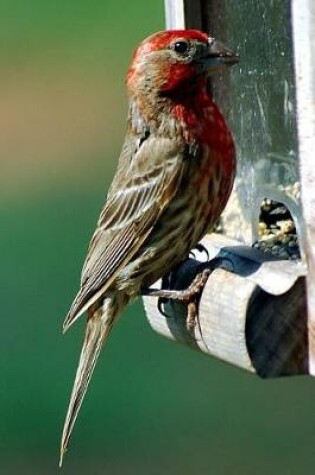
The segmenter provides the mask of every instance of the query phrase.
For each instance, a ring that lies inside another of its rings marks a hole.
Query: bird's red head
[[[134,53],[131,65],[127,74],[127,84],[131,93],[147,93],[159,95],[166,95],[186,88],[191,89],[191,85],[198,82],[219,68],[235,63],[239,58],[213,38],[198,30],[171,30],[157,33],[144,40]]]

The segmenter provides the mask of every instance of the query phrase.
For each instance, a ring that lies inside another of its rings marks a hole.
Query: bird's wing
[[[82,272],[81,287],[64,322],[64,331],[110,287],[117,274],[132,258],[149,235],[154,225],[162,212],[176,194],[185,166],[183,159],[183,143],[177,140],[150,136],[142,142],[130,139],[126,140],[119,162],[117,172],[110,189],[105,206],[99,219],[97,228],[92,238]]]

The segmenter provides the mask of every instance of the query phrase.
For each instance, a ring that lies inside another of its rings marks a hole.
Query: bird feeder
[[[167,318],[160,313],[155,297],[145,297],[144,302],[148,319],[154,330],[167,337],[264,377],[315,373],[315,168],[313,164],[315,148],[315,4],[310,0],[275,2],[271,0],[245,0],[238,2],[231,0],[165,0],[166,24],[167,29],[195,28],[208,32],[240,54],[241,60],[238,66],[212,79],[209,86],[234,135],[237,152],[238,169],[233,193],[215,233],[205,237],[202,242],[211,259],[217,256],[219,265],[212,271],[200,299],[197,325],[192,333],[185,326],[186,309],[184,304],[170,301],[164,306]],[[203,255],[197,252],[172,275],[172,288],[180,289],[187,287],[196,274]]]

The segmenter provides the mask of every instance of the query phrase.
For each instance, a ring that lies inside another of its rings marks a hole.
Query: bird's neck
[[[213,156],[221,157],[225,169],[228,176],[233,176],[235,169],[235,151],[233,139],[226,123],[220,111],[206,90],[201,88],[196,96],[183,95],[158,97],[153,104],[147,101],[140,100],[136,97],[131,97],[129,106],[128,127],[130,132],[136,135],[144,136],[148,133],[153,133],[159,136],[179,139],[183,140],[186,144],[193,144],[197,142],[207,145],[212,152]]]
[[[146,129],[159,135],[168,136],[172,137],[182,135],[186,141],[194,140],[197,138],[202,138],[204,129],[213,128],[212,118],[212,114],[216,117],[221,115],[217,107],[214,103],[205,86],[197,88],[184,89],[161,95],[131,95],[129,102],[128,127],[133,133],[142,134]],[[207,129],[207,137],[209,133]]]
[[[192,130],[198,123],[205,107],[214,104],[205,89],[200,91],[192,91],[191,95],[186,90],[182,92],[177,91],[172,94],[158,95],[151,94],[141,95],[130,95],[129,102],[128,127],[135,133],[141,133],[145,130],[149,129],[159,135],[173,135],[174,127],[176,130],[176,135],[188,129]]]

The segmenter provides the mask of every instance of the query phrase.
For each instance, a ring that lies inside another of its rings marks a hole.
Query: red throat
[[[228,174],[234,174],[235,162],[235,152],[234,143],[228,127],[219,109],[207,92],[205,87],[202,87],[197,94],[183,98],[179,101],[175,100],[171,110],[171,114],[184,125],[184,131],[185,139],[189,142],[196,140],[208,145],[211,150],[218,156],[222,157],[222,164]]]
[[[199,91],[206,88],[206,78],[202,76],[196,76],[195,66],[192,64],[183,64],[177,63],[174,64],[170,63],[166,71],[164,71],[165,77],[165,82],[161,89],[161,93],[169,94],[175,97],[188,96],[194,95]]]

